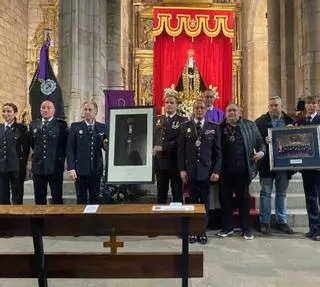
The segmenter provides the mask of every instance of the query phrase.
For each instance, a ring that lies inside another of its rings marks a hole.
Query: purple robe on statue
[[[205,120],[208,120],[213,122],[217,124],[218,124],[223,121],[224,116],[224,112],[221,110],[217,108],[212,106],[211,108],[207,110],[205,117]]]

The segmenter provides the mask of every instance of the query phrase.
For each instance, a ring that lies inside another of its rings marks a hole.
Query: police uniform
[[[26,166],[30,149],[27,127],[21,124],[15,122],[10,125],[4,124],[0,124],[0,204],[10,204],[10,186],[11,184],[12,198],[12,204],[22,204],[24,191],[24,182],[26,171]]]
[[[99,200],[100,183],[103,172],[103,158],[102,156],[103,140],[106,139],[107,129],[106,125],[95,121],[94,124],[90,125],[84,121],[72,123],[70,127],[70,132],[68,140],[67,153],[67,159],[68,171],[75,170],[77,174],[77,178],[75,184],[77,196],[77,204],[88,204],[88,192],[89,194],[89,204],[97,204]]]
[[[180,131],[181,124],[187,120],[187,118],[175,114],[173,115],[169,116],[163,115],[156,118],[156,136],[155,143],[163,148],[162,152],[157,152],[155,159],[155,168],[157,180],[157,189],[158,193],[157,198],[158,203],[166,204],[168,195],[169,181],[171,182],[171,188],[173,200],[175,202],[182,202],[182,184],[177,165],[177,141]]]
[[[222,158],[221,153],[221,140],[220,131],[217,125],[210,121],[203,120],[200,124],[201,125],[197,131],[195,120],[189,121],[182,124],[180,134],[178,140],[178,167],[179,171],[186,171],[189,179],[188,183],[188,187],[190,199],[190,203],[204,203],[208,212],[208,199],[210,184],[210,177],[212,173],[220,174]]]
[[[32,170],[36,204],[47,204],[47,186],[49,182],[53,204],[63,204],[62,195],[63,176],[66,153],[66,148],[68,133],[67,123],[64,121],[53,117],[51,120],[47,121],[42,119],[35,120],[30,123],[30,136],[31,146],[33,150],[32,161]]]

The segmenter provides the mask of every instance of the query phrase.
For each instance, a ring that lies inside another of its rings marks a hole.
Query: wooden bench
[[[131,205],[100,205],[96,213],[83,213],[85,206],[80,205],[30,206],[14,206],[0,205],[0,237],[33,236],[34,253],[6,253],[0,254],[0,262],[5,262],[0,269],[0,278],[38,278],[39,287],[48,287],[47,278],[182,278],[182,287],[188,287],[188,277],[203,277],[203,252],[189,252],[188,239],[188,234],[202,234],[204,227],[205,210],[203,205],[195,205],[195,211],[169,211],[161,212],[152,210],[152,204],[141,204]],[[108,236],[112,239],[108,242],[103,243],[105,247],[111,247],[111,254],[106,252],[45,253],[43,246],[43,236]],[[182,253],[165,252],[159,253],[154,252],[150,253],[117,253],[117,248],[124,244],[116,241],[116,237],[125,235],[142,236],[180,236],[182,240]]]

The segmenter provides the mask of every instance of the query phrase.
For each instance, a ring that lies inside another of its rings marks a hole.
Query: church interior
[[[269,98],[280,96],[285,113],[295,118],[297,111],[297,103],[306,97],[320,97],[320,0],[0,0],[0,104],[13,103],[18,106],[18,122],[30,124],[30,88],[40,65],[41,50],[50,36],[49,60],[62,92],[66,125],[85,119],[80,123],[86,126],[72,132],[88,145],[88,161],[93,162],[93,137],[97,136],[103,147],[99,147],[99,168],[103,169],[108,142],[107,131],[108,115],[106,105],[106,93],[133,95],[132,102],[134,106],[150,106],[149,121],[142,117],[143,127],[132,117],[124,117],[116,129],[122,143],[131,150],[135,143],[133,130],[143,130],[135,137],[147,144],[147,132],[161,126],[159,137],[161,150],[156,151],[152,135],[150,140],[148,157],[139,157],[133,169],[138,170],[148,160],[152,180],[130,183],[109,182],[103,177],[100,191],[105,192],[107,201],[91,202],[84,207],[77,202],[76,177],[69,176],[77,172],[62,161],[61,178],[64,206],[54,205],[51,196],[49,205],[34,205],[35,197],[34,183],[31,179],[29,149],[26,158],[27,175],[24,184],[24,206],[1,205],[0,224],[0,287],[20,286],[24,287],[47,286],[47,275],[50,286],[80,287],[101,286],[117,287],[121,286],[140,287],[181,286],[185,287],[232,286],[319,286],[319,246],[307,239],[308,219],[308,210],[302,175],[298,172],[290,174],[290,185],[286,194],[287,220],[285,224],[293,227],[295,232],[283,234],[278,230],[270,236],[255,231],[259,226],[261,179],[256,176],[248,186],[249,220],[258,239],[249,244],[241,230],[241,210],[234,204],[236,186],[231,192],[231,215],[236,221],[233,238],[218,239],[216,229],[221,228],[222,218],[217,184],[210,186],[210,206],[195,204],[197,211],[178,217],[174,207],[187,207],[179,202],[167,205],[157,202],[157,184],[154,180],[154,157],[163,150],[165,123],[173,130],[180,128],[180,123],[172,120],[178,113],[164,115],[164,89],[174,88],[174,104],[180,101],[179,109],[185,116],[191,112],[195,100],[208,88],[218,97],[213,104],[224,111],[230,101],[238,116],[253,120],[268,112]],[[197,121],[200,131],[196,130],[195,121],[191,121],[197,137],[193,146],[199,164],[202,134],[211,141],[216,131],[202,132],[201,121],[210,122],[203,119]],[[88,125],[82,112],[86,106],[99,113]],[[264,152],[252,147],[253,154],[246,157],[247,162],[262,159]],[[46,132],[50,121],[39,119],[42,126],[29,129],[35,133]],[[234,128],[229,135],[230,145],[238,146],[239,139]],[[5,140],[7,130],[14,129],[1,118],[0,122]],[[205,247],[198,238],[207,224]],[[116,165],[125,170],[128,158],[124,157]],[[158,217],[155,213],[159,207],[169,209]],[[198,242],[187,241],[192,230]],[[101,124],[101,132],[93,132],[93,125]],[[199,110],[209,111],[202,100]],[[154,121],[154,111],[164,118]],[[271,202],[272,222],[276,203]],[[284,144],[280,142],[281,152],[288,152]],[[135,198],[127,196],[128,191],[138,194]],[[177,169],[178,180],[185,171]],[[319,198],[312,198],[319,208]],[[85,140],[83,135],[86,130],[89,137]],[[46,147],[46,140],[43,136],[42,146]],[[0,151],[1,156],[7,157],[6,152]],[[245,149],[240,147],[243,158]],[[79,158],[87,152],[79,152]],[[118,153],[123,153],[119,144]],[[184,133],[192,132],[190,127]],[[67,133],[68,127],[61,130]]]
[[[232,60],[230,72],[230,97],[243,108],[244,115],[253,120],[266,111],[268,96],[281,95],[287,113],[294,115],[298,98],[310,95],[319,95],[320,87],[319,32],[319,1],[289,0],[285,1],[269,0],[193,0],[103,0],[93,1],[81,0],[77,1],[55,0],[0,0],[1,15],[0,78],[0,103],[11,101],[16,102],[21,113],[28,105],[29,99],[28,90],[39,61],[39,53],[45,37],[45,30],[49,30],[51,39],[50,60],[62,89],[67,121],[71,122],[79,119],[80,104],[87,99],[94,99],[98,104],[100,110],[104,110],[104,89],[135,90],[135,105],[150,105],[155,102],[153,80],[156,72],[163,74],[164,67],[159,67],[160,71],[154,71],[154,60],[158,53],[153,21],[153,11],[155,7],[171,8],[204,9],[231,12],[233,23],[232,31],[229,37],[232,48]],[[180,91],[183,98],[192,98],[183,83],[183,77],[187,72],[182,69],[177,72],[179,79],[174,83]],[[195,78],[195,90],[203,90],[204,82],[197,72]],[[226,93],[218,86],[219,102],[227,97]],[[205,84],[216,86],[215,79],[205,79]],[[187,65],[188,48],[181,48]],[[199,37],[191,37],[193,46],[200,42]],[[100,119],[104,121],[104,113],[100,112]]]

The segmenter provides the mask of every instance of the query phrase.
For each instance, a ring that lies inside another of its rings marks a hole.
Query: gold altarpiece
[[[172,6],[176,7],[181,6],[212,8],[217,10],[222,9],[226,9],[234,11],[235,18],[234,21],[235,25],[234,29],[233,50],[233,94],[235,102],[242,105],[241,83],[242,44],[240,35],[241,19],[241,4],[234,1],[194,0],[163,0],[145,1],[133,0],[133,7],[134,23],[133,56],[134,60],[133,67],[133,78],[135,93],[135,100],[137,104],[144,105],[151,104],[152,100],[153,50],[153,36],[152,32],[153,20],[153,6]],[[220,3],[222,2],[229,2],[227,3]]]

